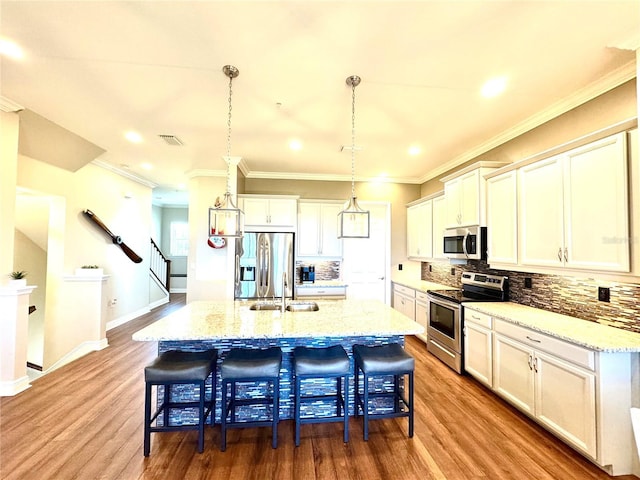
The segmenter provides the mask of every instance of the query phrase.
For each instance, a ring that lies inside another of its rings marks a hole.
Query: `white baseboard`
[[[149,305],[149,309],[151,310],[165,304],[169,303],[169,298],[168,296],[166,297],[161,299],[154,302]]]
[[[108,347],[108,342],[107,337],[98,341],[89,341],[81,343],[71,351],[65,355],[51,366],[42,372],[43,376],[93,351],[98,351]]]
[[[187,293],[187,289],[185,288],[171,288],[170,291],[170,293]]]
[[[15,380],[8,381],[4,381],[0,382],[0,397],[13,396],[31,387],[29,377],[25,375],[25,376]]]
[[[150,309],[151,308],[147,307],[117,318],[106,323],[106,332],[114,328],[124,324],[144,314],[149,313]]]

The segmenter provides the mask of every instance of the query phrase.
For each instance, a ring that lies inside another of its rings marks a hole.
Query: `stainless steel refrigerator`
[[[286,271],[287,285],[283,296],[293,298],[295,278],[294,273],[294,233],[265,233],[251,232],[236,240],[236,250],[235,299],[273,299],[282,297],[283,275]]]

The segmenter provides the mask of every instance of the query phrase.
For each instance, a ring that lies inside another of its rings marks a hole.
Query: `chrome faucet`
[[[282,297],[281,308],[281,312],[284,313],[286,309],[286,289],[288,285],[287,278],[287,273],[288,272],[284,271],[282,277]]]

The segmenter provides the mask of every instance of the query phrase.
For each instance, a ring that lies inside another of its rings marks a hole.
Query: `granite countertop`
[[[397,272],[392,275],[391,281],[396,284],[402,285],[425,293],[429,290],[459,290],[461,287],[455,287],[422,280],[413,276],[405,275]]]
[[[425,328],[380,301],[334,300],[318,301],[319,311],[311,312],[287,312],[282,313],[278,310],[250,310],[251,301],[199,301],[191,303],[133,334],[132,338],[137,341],[190,340],[208,340],[250,338],[287,338],[408,335],[423,333]],[[301,303],[294,301],[288,303]]]
[[[510,302],[464,302],[464,306],[497,318],[547,334],[596,351],[607,352],[640,352],[640,334],[601,324],[594,322]]]

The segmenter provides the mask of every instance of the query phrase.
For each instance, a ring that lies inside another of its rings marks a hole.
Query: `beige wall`
[[[398,263],[406,262],[406,204],[420,197],[420,185],[374,182],[356,182],[355,191],[358,199],[364,201],[386,201],[391,203],[391,265],[393,269]],[[271,180],[246,178],[245,183],[246,193],[257,194],[270,194],[299,195],[301,199],[347,200],[351,195],[351,182],[337,182],[294,180]]]
[[[19,156],[17,186],[50,200],[50,208],[46,288],[44,369],[51,367],[83,343],[102,340],[99,338],[85,338],[86,334],[93,335],[96,331],[88,322],[99,324],[122,317],[132,318],[149,310],[149,238],[151,230],[151,189],[99,167],[89,164],[74,173],[25,156]],[[110,276],[103,290],[107,299],[117,299],[116,305],[108,308],[104,314],[106,318],[93,318],[95,314],[102,315],[101,310],[84,311],[80,308],[66,308],[75,302],[67,297],[79,289],[70,288],[65,277],[75,274],[75,269],[86,264],[98,264]],[[88,221],[81,212],[87,208],[93,211],[116,235],[120,235],[125,243],[143,258],[143,263],[135,264],[95,225]],[[132,198],[125,198],[125,193],[130,194]]]
[[[439,179],[448,175],[472,163],[479,161],[497,161],[510,163],[518,161],[557,146],[638,115],[636,83],[634,79],[594,99],[559,116],[554,119],[487,152],[421,185],[421,196],[424,197],[441,190],[443,186]],[[444,162],[451,159],[443,159]]]
[[[14,269],[27,271],[27,284],[39,286],[29,295],[29,304],[35,306],[36,310],[29,316],[27,361],[42,366],[43,362],[44,340],[45,299],[46,285],[47,253],[19,230],[15,230]]]
[[[0,226],[0,273],[0,286],[6,283],[10,279],[7,275],[14,271],[13,262],[16,196],[16,187],[17,171],[19,118],[17,113],[6,113],[0,111],[0,167],[1,171],[0,180]]]

